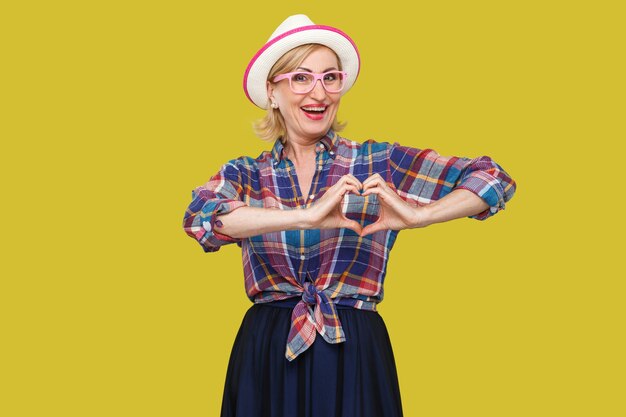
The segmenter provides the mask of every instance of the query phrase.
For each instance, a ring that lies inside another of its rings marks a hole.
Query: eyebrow
[[[311,73],[314,72],[310,69],[303,67],[299,67],[296,69],[300,69],[304,71],[311,72]],[[334,67],[330,67],[321,72],[324,73],[332,70],[336,70],[338,69]]]

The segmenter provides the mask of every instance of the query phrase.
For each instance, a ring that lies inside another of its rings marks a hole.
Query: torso
[[[312,185],[313,178],[315,174],[315,162],[306,166],[298,166],[294,165],[302,197],[305,201],[308,200],[309,193]]]
[[[315,175],[316,169],[316,163],[315,154],[313,154],[311,159],[305,163],[301,163],[299,164],[294,161],[290,159],[294,165],[296,177],[297,177],[299,187],[304,201],[307,201],[308,199],[312,184],[313,179]]]

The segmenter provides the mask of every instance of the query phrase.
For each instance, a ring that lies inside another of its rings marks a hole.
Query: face
[[[341,93],[327,93],[319,79],[311,92],[304,94],[297,94],[291,91],[289,81],[285,79],[273,84],[268,82],[268,96],[279,105],[279,110],[285,121],[287,132],[287,138],[297,138],[312,141],[316,141],[330,129],[338,109]],[[322,73],[332,70],[339,70],[337,56],[328,47],[320,47],[309,54],[299,67],[290,72],[303,71],[318,73]],[[313,107],[317,109],[324,108],[323,112],[306,111]]]

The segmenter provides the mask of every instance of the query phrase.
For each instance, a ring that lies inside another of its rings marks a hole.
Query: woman
[[[285,20],[251,61],[244,76],[244,90],[253,103],[269,112],[256,128],[260,137],[274,141],[273,148],[255,158],[241,157],[227,162],[205,185],[195,189],[184,219],[184,228],[208,253],[234,242],[242,248],[246,292],[253,304],[245,315],[233,346],[228,368],[222,405],[222,416],[300,416],[321,417],[402,416],[402,408],[395,363],[386,327],[375,306],[383,299],[383,283],[389,254],[399,231],[468,216],[483,220],[498,212],[513,195],[516,183],[488,156],[472,159],[440,156],[436,152],[371,140],[359,144],[338,136],[341,125],[335,119],[341,96],[353,86],[359,71],[359,54],[353,41],[337,28],[315,25],[304,15],[295,15]]]

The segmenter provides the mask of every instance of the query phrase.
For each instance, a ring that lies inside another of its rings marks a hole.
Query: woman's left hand
[[[421,207],[411,205],[402,199],[384,180],[378,173],[367,178],[363,183],[363,189],[362,196],[366,196],[372,194],[376,194],[380,203],[379,216],[377,221],[367,226],[361,231],[360,236],[362,237],[380,230],[400,230],[409,228],[422,227],[426,226],[425,210]]]

